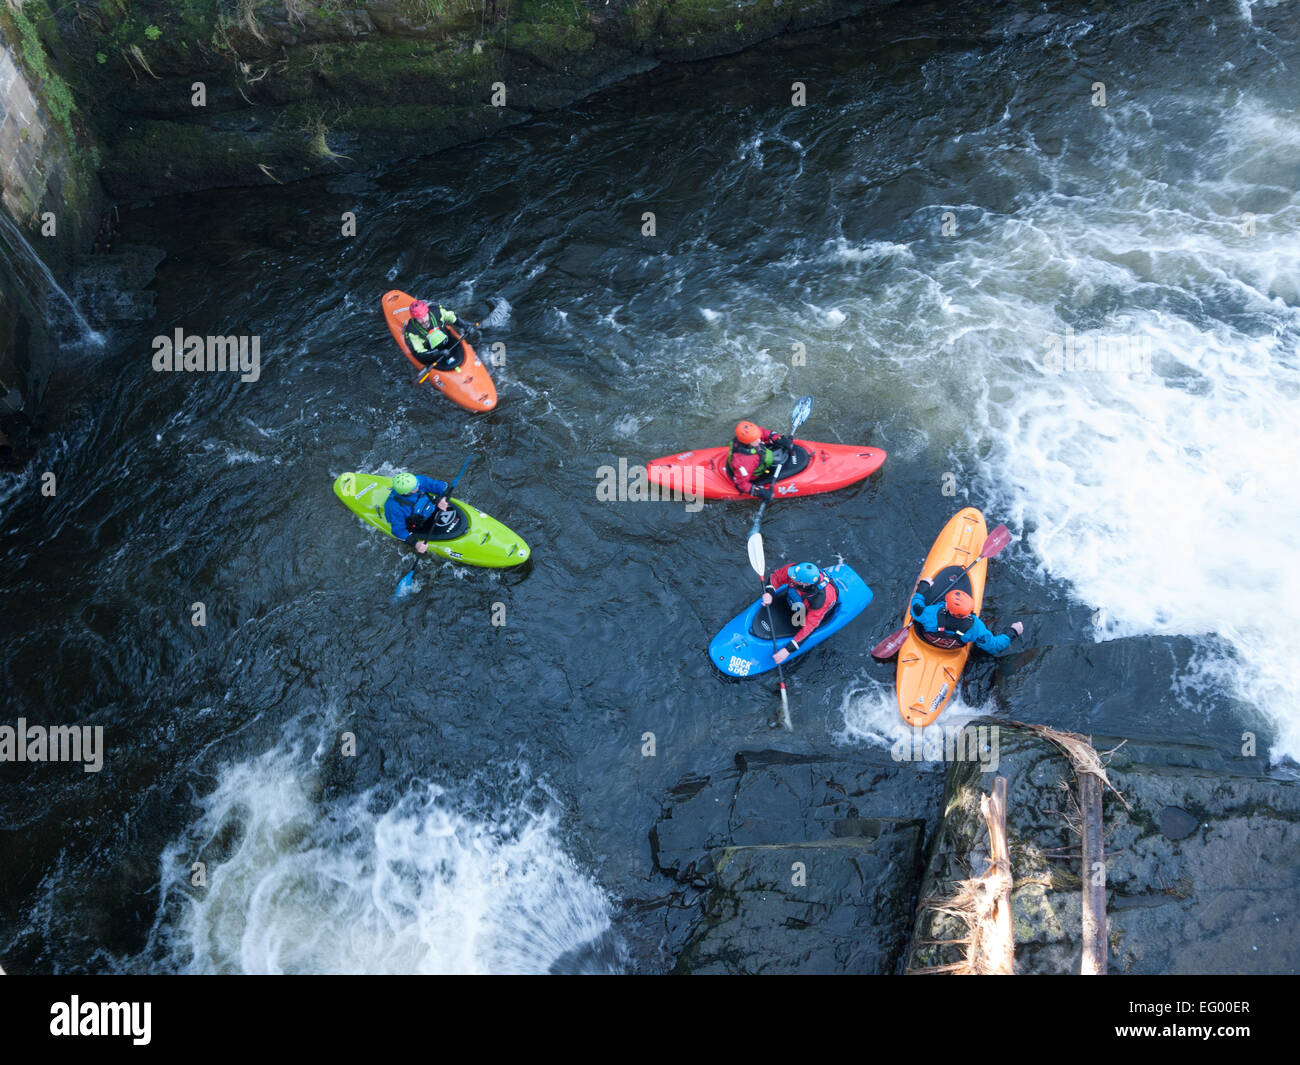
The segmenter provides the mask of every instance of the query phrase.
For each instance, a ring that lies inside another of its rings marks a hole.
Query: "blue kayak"
[[[726,625],[709,644],[709,656],[714,666],[730,677],[744,677],[763,673],[775,669],[773,640],[768,624],[767,613],[760,598]],[[866,608],[873,598],[873,592],[850,566],[842,563],[825,569],[836,585],[839,597],[835,606],[799,649],[784,660],[787,665],[846,626]],[[784,596],[777,594],[771,608],[776,627],[777,648],[787,643],[795,631]]]

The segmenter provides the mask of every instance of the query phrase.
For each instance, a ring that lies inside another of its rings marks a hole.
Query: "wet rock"
[[[1198,820],[1192,815],[1177,807],[1167,807],[1159,813],[1158,821],[1161,832],[1169,839],[1176,840],[1184,838],[1192,833],[1198,826]]]
[[[766,751],[738,753],[732,764],[712,774],[684,777],[670,792],[667,804],[650,837],[656,868],[681,883],[708,892],[701,920],[683,927],[672,947],[681,972],[893,972],[899,967],[918,885],[925,820],[937,820],[942,777],[890,759],[884,752],[853,752],[852,756],[796,755]]]
[[[563,107],[628,76],[666,63],[726,54],[789,31],[827,24],[894,0],[827,0],[801,6],[763,0],[738,8],[728,0],[645,0],[634,5],[601,0],[513,9],[491,1],[480,11],[378,0],[352,6],[259,3],[242,6],[237,16],[197,6],[140,0],[127,12],[100,4],[95,22],[69,17],[58,22],[60,69],[104,144],[101,178],[108,193],[124,201],[211,187],[269,184],[384,165],[476,139],[538,112]],[[497,83],[510,87],[508,107],[492,99]],[[138,41],[141,26],[157,26],[156,37]],[[194,103],[195,83],[205,86],[203,103]],[[132,42],[124,47],[109,47],[105,41]],[[219,119],[252,118],[244,124]]]
[[[915,886],[924,829],[919,822],[877,821],[875,836],[855,836],[783,845],[737,846],[720,849],[713,858],[715,884],[704,920],[678,958],[676,971],[706,974],[814,973],[885,974],[894,972],[911,922],[911,897]]]
[[[154,293],[146,291],[165,255],[162,249],[148,246],[118,245],[114,251],[104,254],[80,257],[71,284],[71,296],[89,320],[98,323],[149,320],[154,314]]]
[[[1104,796],[1110,971],[1118,973],[1294,972],[1300,965],[1300,932],[1286,914],[1300,889],[1300,783],[1259,773],[1257,760],[1232,749],[1148,742],[1123,745],[1110,760],[1109,776],[1131,805],[1129,810],[1109,792]],[[1074,774],[1062,752],[1036,734],[1001,725],[999,772],[1008,779],[1008,833],[1015,885],[1012,898],[1017,973],[1078,973],[1081,954],[1081,871],[1073,794]],[[922,889],[923,897],[948,897],[954,881],[985,871],[987,836],[977,802],[993,782],[975,763],[957,763],[948,770],[943,820],[936,830]],[[921,968],[960,960],[959,947],[926,945],[925,940],[957,938],[964,930],[956,920],[924,909],[913,932],[908,968]],[[1097,736],[1094,746],[1104,752],[1109,742]]]

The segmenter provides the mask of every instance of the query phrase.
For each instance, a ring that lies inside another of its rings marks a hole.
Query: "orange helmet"
[[[762,431],[755,423],[748,421],[742,421],[737,424],[735,431],[735,438],[741,443],[745,445],[751,445],[757,442],[761,439]]]
[[[973,600],[969,594],[959,589],[954,589],[946,594],[944,601],[948,613],[955,617],[963,618],[971,615],[973,611]]]

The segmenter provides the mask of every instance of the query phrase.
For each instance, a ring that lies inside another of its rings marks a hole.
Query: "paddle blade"
[[[403,598],[411,592],[414,586],[414,576],[415,570],[413,566],[402,578],[393,595],[393,600],[395,601]]]
[[[998,525],[988,535],[980,554],[980,558],[991,558],[995,556],[1010,542],[1011,535],[1006,525]]]
[[[792,732],[792,723],[790,715],[786,687],[783,680],[780,687],[781,701],[781,721],[782,725],[786,731]]]
[[[904,627],[891,634],[875,646],[871,652],[872,656],[882,660],[890,658],[900,650],[907,637],[908,629]]]
[[[762,579],[766,578],[764,543],[760,532],[752,531],[747,544],[748,555],[750,564],[755,573]]]
[[[797,402],[792,413],[792,425],[791,434],[797,431],[800,426],[806,421],[810,414],[813,404],[813,397],[809,395],[800,398]]]

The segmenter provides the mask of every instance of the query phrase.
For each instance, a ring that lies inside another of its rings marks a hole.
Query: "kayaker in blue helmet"
[[[447,482],[403,471],[393,478],[392,487],[384,505],[384,514],[394,537],[413,544],[417,552],[424,553],[427,549],[427,542],[421,535],[449,528],[456,519],[456,512],[451,510],[447,498],[442,498],[449,488]]]
[[[793,618],[798,622],[802,617],[802,625],[787,644],[772,656],[777,664],[783,663],[820,624],[838,600],[838,590],[828,574],[814,563],[803,562],[783,567],[773,572],[765,586],[762,601],[764,605],[770,605],[777,593],[783,590]]]
[[[464,359],[464,345],[442,328],[445,325],[458,325],[458,330],[469,340],[473,328],[465,324],[459,324],[455,313],[438,305],[436,318],[431,312],[429,304],[417,299],[409,307],[410,316],[403,328],[403,336],[412,354],[427,366],[431,364],[437,370],[452,370],[457,368]]]
[[[1018,621],[1012,624],[1010,634],[994,634],[973,611],[974,604],[969,592],[956,588],[951,590],[938,602],[927,606],[926,601],[932,585],[931,581],[921,580],[910,604],[913,621],[924,631],[927,642],[940,647],[953,648],[972,643],[991,655],[1002,655],[1009,647],[1012,640],[1022,634],[1024,625]]]

